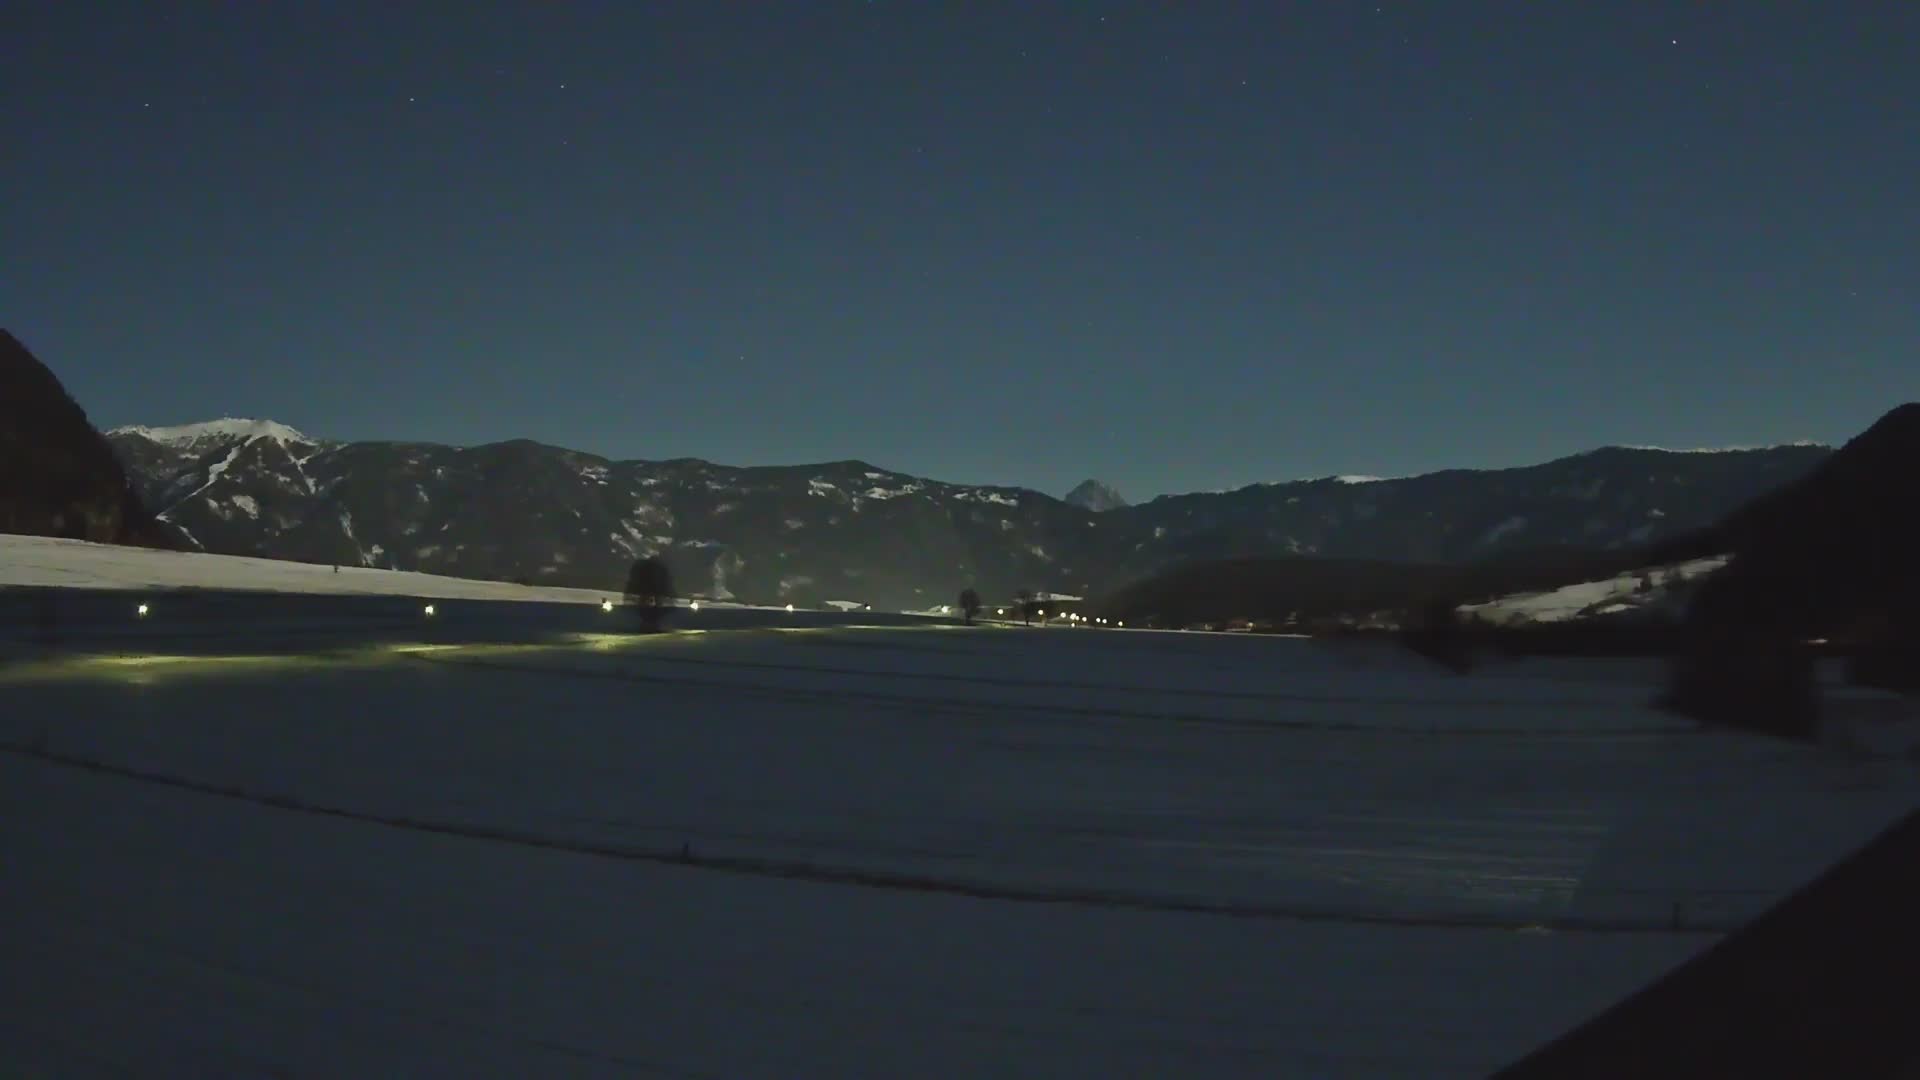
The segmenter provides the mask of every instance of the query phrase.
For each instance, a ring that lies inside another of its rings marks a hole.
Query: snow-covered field
[[[1209,635],[847,626],[574,638],[540,645],[426,643],[311,655],[55,657],[0,667],[0,926],[0,1049],[30,1075],[855,1076],[1475,1076],[1514,1058],[1690,956],[1895,818],[1917,793],[1912,763],[1688,729],[1642,707],[1655,673],[1636,661],[1526,663],[1459,680],[1377,647]]]
[[[311,594],[399,595],[429,598],[596,604],[611,594],[606,591],[519,585],[408,572],[343,566],[336,572],[331,566],[266,559],[187,552],[171,552],[44,537],[0,534],[0,586],[58,587],[87,589],[172,588],[211,588]]]
[[[1461,606],[1461,613],[1490,624],[1510,626],[1568,621],[1577,617],[1613,615],[1638,610],[1675,610],[1684,599],[1684,587],[1713,573],[1728,564],[1726,555],[1636,571],[1597,581],[1572,584],[1551,590],[1517,594],[1484,603]]]

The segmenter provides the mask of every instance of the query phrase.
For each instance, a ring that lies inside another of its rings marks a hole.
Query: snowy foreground
[[[16,1074],[60,1076],[1474,1076],[1516,1058],[1692,955],[1891,821],[1917,792],[1912,763],[1687,729],[1641,707],[1654,673],[1636,662],[1540,662],[1456,680],[1386,650],[1227,636],[934,627],[745,629],[636,638],[584,633],[538,646],[393,642],[307,654],[50,656],[0,666],[0,972],[0,1056]]]

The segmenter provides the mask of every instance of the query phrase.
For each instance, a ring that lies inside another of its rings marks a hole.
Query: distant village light
[[[149,613],[150,609],[148,604],[144,603],[140,603],[136,609],[136,613],[137,617],[146,617]]]
[[[600,606],[603,612],[612,612],[614,608],[613,602],[609,599],[602,599]]]
[[[424,606],[423,611],[424,615],[430,617],[435,614],[435,605],[429,603]]]

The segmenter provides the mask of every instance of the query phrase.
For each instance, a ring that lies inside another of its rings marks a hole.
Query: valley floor
[[[439,643],[300,655],[54,658],[0,668],[0,839],[9,887],[0,890],[0,1049],[30,1075],[855,1076],[1475,1076],[1514,1059],[1697,952],[1903,813],[1919,788],[1910,763],[1690,729],[1642,708],[1655,672],[1633,661],[1534,662],[1457,680],[1377,645],[1132,633],[842,626],[576,639],[537,645]]]

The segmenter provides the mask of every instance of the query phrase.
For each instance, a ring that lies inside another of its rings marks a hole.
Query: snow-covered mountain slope
[[[1123,508],[1130,505],[1116,488],[1099,480],[1087,479],[1066,494],[1064,501],[1090,511],[1101,512]]]
[[[317,445],[317,441],[288,426],[272,421],[228,417],[217,420],[165,427],[126,426],[112,430],[108,435],[137,437],[174,447],[186,447],[203,440],[236,440],[247,441],[260,438],[272,439],[284,443]]]
[[[1078,556],[1091,538],[1090,513],[1020,488],[947,484],[850,461],[788,467],[736,468],[694,460],[620,462],[523,440],[468,448],[416,443],[328,443],[267,422],[228,420],[178,429],[120,429],[110,435],[156,508],[203,550],[549,584],[616,587],[635,558],[658,555],[669,561],[682,592],[709,597],[811,606],[833,597],[889,609],[922,609],[951,600],[964,585],[1009,593],[1021,583],[1077,577],[1090,562]]]
[[[660,554],[685,592],[764,603],[854,601],[888,610],[922,610],[950,601],[967,585],[996,600],[1023,588],[1092,596],[1185,562],[1241,556],[1301,555],[1427,563],[1464,563],[1541,549],[1619,550],[1659,541],[1706,526],[1748,500],[1802,475],[1829,452],[1816,446],[1696,455],[1611,448],[1526,468],[1377,479],[1346,476],[1157,499],[1098,512],[1027,489],[949,484],[852,461],[781,467],[731,467],[698,460],[620,461],[523,440],[463,448],[421,443],[325,441],[269,421],[225,420],[173,428],[124,428],[109,434],[146,502],[202,550],[548,584],[616,587],[634,558]]]
[[[123,590],[188,588],[316,594],[388,595],[430,598],[597,604],[619,594],[603,591],[552,587],[527,587],[503,582],[470,580],[422,573],[347,567],[335,571],[329,566],[258,558],[155,550],[34,536],[0,535],[0,586],[54,587]]]
[[[1474,620],[1497,626],[1517,626],[1629,615],[1678,617],[1683,611],[1688,586],[1724,567],[1729,559],[1721,556],[1644,569],[1602,580],[1573,584],[1553,590],[1519,594],[1461,607],[1459,612]]]

